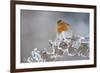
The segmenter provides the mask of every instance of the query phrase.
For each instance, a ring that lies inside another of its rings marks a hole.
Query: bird
[[[58,34],[69,30],[70,26],[70,25],[62,20],[58,20],[57,23],[57,32]]]

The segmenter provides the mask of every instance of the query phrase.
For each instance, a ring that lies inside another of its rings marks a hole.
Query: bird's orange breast
[[[57,27],[57,32],[60,33],[64,31],[67,31],[69,29],[69,25],[65,24],[65,23],[61,24],[58,24]]]

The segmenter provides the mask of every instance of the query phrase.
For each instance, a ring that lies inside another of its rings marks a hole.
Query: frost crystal
[[[33,48],[35,49],[31,52],[31,56],[27,58],[27,62],[33,62],[33,60],[36,60],[38,62],[45,62],[52,61],[56,61],[56,58],[60,57],[59,58],[63,57],[64,53],[67,53],[68,56],[73,56],[77,55],[83,57],[89,57],[89,49],[88,40],[84,38],[87,38],[85,37],[75,37],[74,35],[70,36],[71,35],[67,36],[69,35],[65,32],[62,32],[62,33],[57,36],[57,37],[54,41],[50,40],[49,39],[49,43],[50,47],[48,47],[52,49],[52,52],[48,52],[46,47],[45,49],[44,47],[44,49],[40,51],[39,52],[37,48]]]

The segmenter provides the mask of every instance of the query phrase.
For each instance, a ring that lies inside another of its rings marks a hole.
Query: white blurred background
[[[0,73],[10,73],[10,0],[0,0]],[[59,72],[68,73],[99,73],[100,71],[100,57],[99,59],[100,51],[100,44],[99,46],[100,41],[98,40],[100,40],[99,36],[100,38],[100,32],[99,34],[100,30],[100,27],[99,29],[100,25],[99,26],[100,22],[100,0],[32,0],[35,1],[52,2],[61,3],[65,3],[80,4],[84,4],[88,5],[86,4],[92,5],[90,4],[95,5],[97,5],[97,22],[98,26],[97,27],[98,31],[97,29],[98,33],[98,39],[97,44],[98,42],[97,46],[98,44],[97,49],[97,62],[98,60],[97,64],[97,68],[88,68],[76,69],[60,70],[47,71],[35,72],[33,73],[48,73],[46,72],[51,73],[51,72],[54,73],[56,72],[61,73]],[[29,72],[32,73],[34,72]]]

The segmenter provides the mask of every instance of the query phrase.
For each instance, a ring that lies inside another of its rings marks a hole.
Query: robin
[[[57,23],[57,32],[58,34],[69,30],[70,25],[62,20],[58,20]]]

